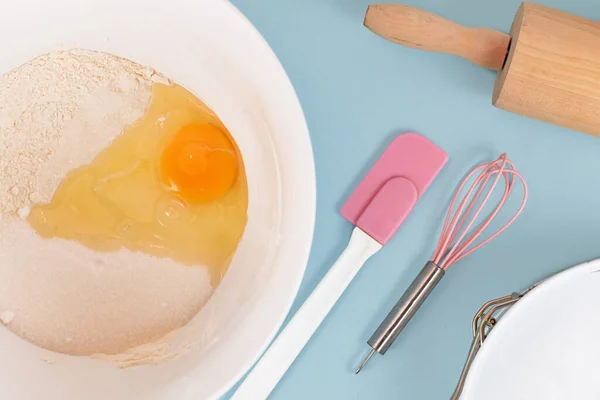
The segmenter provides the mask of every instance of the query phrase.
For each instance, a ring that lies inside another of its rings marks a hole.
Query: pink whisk
[[[439,268],[446,270],[453,264],[490,242],[514,222],[523,209],[527,200],[527,186],[523,177],[514,169],[514,165],[509,161],[506,154],[502,154],[499,158],[492,162],[478,166],[469,173],[460,184],[452,200],[444,223],[439,241],[432,260]],[[519,179],[523,183],[524,192],[523,199],[516,213],[497,231],[489,237],[476,245],[474,243],[497,215],[514,188],[515,179]],[[504,177],[504,191],[498,203],[489,216],[473,229],[473,227],[483,208],[488,201],[494,189],[500,181]],[[469,180],[479,172],[479,174],[459,204],[454,214],[452,212],[461,193]],[[493,181],[480,204],[465,227],[465,223],[475,207],[478,200],[493,177]]]
[[[514,165],[508,159],[505,153],[497,159],[474,168],[461,182],[451,202],[434,255],[421,271],[368,341],[371,350],[361,364],[356,373],[361,371],[376,351],[383,356],[397,337],[442,278],[449,267],[491,241],[512,224],[522,211],[527,200],[527,185],[521,174],[514,169]],[[523,185],[523,198],[519,207],[512,217],[499,229],[484,240],[476,244],[477,240],[496,217],[512,192],[517,181],[521,181]],[[479,218],[485,205],[489,202],[493,191],[504,182],[503,192],[497,204],[485,218]],[[461,194],[475,175],[476,177],[462,199],[458,202]]]

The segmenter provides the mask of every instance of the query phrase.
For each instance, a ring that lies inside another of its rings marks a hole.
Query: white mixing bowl
[[[250,367],[266,347],[282,323],[296,294],[306,265],[313,232],[315,205],[315,183],[313,159],[307,127],[295,93],[285,73],[266,43],[248,21],[227,0],[117,0],[20,0],[3,2],[0,17],[0,75],[43,53],[59,48],[78,47],[108,52],[150,66],[191,90],[214,109],[231,131],[240,147],[248,173],[249,193],[249,223],[230,270],[208,304],[190,324],[198,328],[194,345],[189,353],[164,364],[121,369],[102,361],[76,357],[52,355],[53,364],[42,361],[48,354],[0,327],[0,398],[8,400],[56,400],[215,399],[227,391]]]

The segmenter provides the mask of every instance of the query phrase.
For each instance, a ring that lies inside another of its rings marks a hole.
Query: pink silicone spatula
[[[399,136],[391,143],[342,207],[341,214],[356,226],[352,232],[349,244],[312,293],[252,370],[233,396],[231,400],[262,400],[266,399],[366,261],[389,241],[409,214],[417,201],[443,167],[447,160],[447,156],[445,152],[422,136],[412,133]]]

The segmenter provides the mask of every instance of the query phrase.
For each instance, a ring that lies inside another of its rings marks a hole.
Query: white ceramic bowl
[[[313,159],[307,127],[296,95],[282,67],[263,39],[245,18],[227,0],[172,0],[168,1],[102,0],[20,0],[12,2],[3,1],[0,17],[0,73],[4,73],[36,56],[57,48],[79,47],[108,52],[154,68],[191,90],[210,105],[229,128],[239,145],[247,168],[250,200],[248,226],[231,268],[209,303],[191,323],[198,328],[195,345],[188,354],[164,364],[121,370],[97,360],[64,356],[53,357],[57,364],[43,363],[44,352],[0,327],[0,398],[10,400],[56,400],[215,399],[222,395],[247,371],[273,338],[289,310],[302,278],[311,244],[315,209],[315,183]]]

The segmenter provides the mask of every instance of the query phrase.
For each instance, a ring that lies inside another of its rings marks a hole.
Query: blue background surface
[[[302,103],[312,138],[316,164],[318,192],[317,220],[311,257],[302,286],[292,311],[296,310],[320,280],[347,243],[352,227],[338,213],[344,200],[394,135],[412,130],[426,136],[447,151],[451,160],[391,242],[367,263],[276,388],[270,400],[319,399],[449,399],[469,349],[471,317],[485,301],[521,289],[551,273],[600,256],[600,139],[502,111],[490,105],[495,74],[455,57],[410,49],[385,41],[361,25],[369,0],[232,0],[265,37],[285,67]],[[450,197],[461,177],[477,163],[493,158],[506,151],[530,186],[530,199],[521,217],[498,239],[451,268],[446,277],[385,356],[375,356],[365,371],[355,377],[353,370],[369,348],[365,342],[432,253]],[[487,27],[507,32],[520,2],[516,0],[408,0],[405,4],[419,7],[466,25]],[[587,0],[538,0],[543,4],[600,21],[600,3]]]

